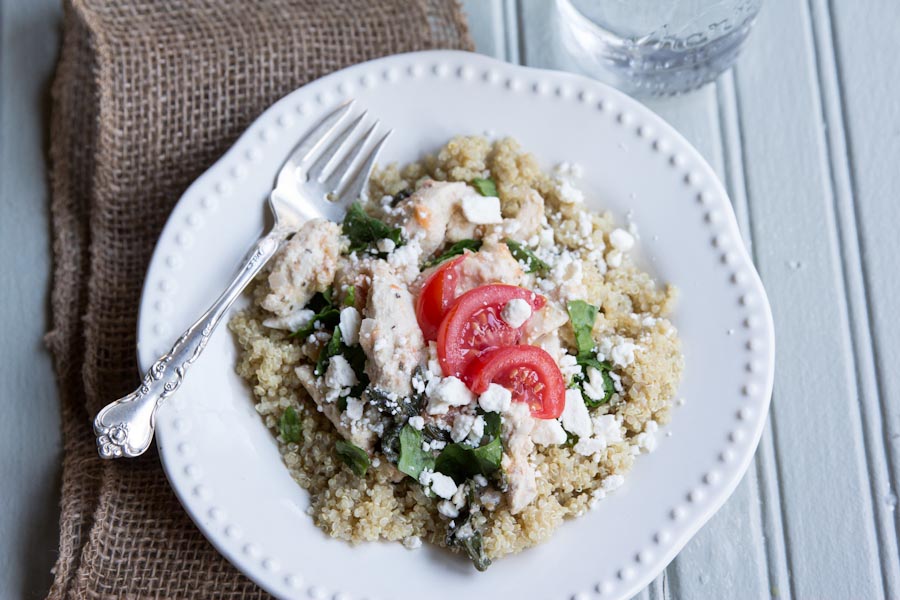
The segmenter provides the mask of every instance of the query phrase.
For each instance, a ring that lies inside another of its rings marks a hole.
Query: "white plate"
[[[174,210],[158,242],[144,286],[138,331],[140,363],[145,369],[216,296],[263,227],[264,200],[282,159],[310,124],[348,97],[395,130],[381,161],[413,161],[457,134],[513,135],[547,167],[566,160],[584,166],[583,186],[593,208],[612,210],[621,220],[629,210],[640,227],[642,251],[652,272],[681,289],[675,320],[684,344],[686,371],[680,395],[688,400],[660,435],[656,453],[639,457],[624,486],[588,514],[565,524],[546,544],[497,562],[484,574],[441,549],[406,550],[399,543],[369,543],[354,547],[324,535],[306,514],[307,495],[288,475],[273,439],[254,410],[250,392],[234,372],[237,348],[225,326],[219,329],[177,395],[159,410],[157,440],[164,469],[184,508],[219,551],[263,588],[280,597],[345,598],[592,598],[627,598],[652,580],[733,491],[750,462],[764,424],[773,382],[774,343],[771,313],[762,285],[746,252],[726,193],[710,167],[678,133],[644,106],[603,84],[575,75],[517,67],[470,53],[439,51],[394,56],[345,69],[294,91],[267,110],[223,157],[188,189]]]

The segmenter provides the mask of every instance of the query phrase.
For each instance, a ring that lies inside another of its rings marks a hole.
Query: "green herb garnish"
[[[420,474],[426,468],[430,469],[434,468],[435,463],[434,459],[430,453],[422,449],[422,433],[418,430],[407,424],[401,429],[399,437],[400,445],[399,459],[397,463],[398,470],[418,480]]]
[[[471,185],[483,196],[488,197],[498,197],[498,194],[495,182],[491,179],[479,178],[475,178],[471,181]]]
[[[472,511],[470,510],[463,516],[459,516],[457,526],[453,528],[448,528],[447,533],[446,542],[448,546],[461,548],[472,562],[476,569],[480,571],[484,571],[491,565],[491,561],[487,556],[484,550],[482,532],[475,528],[472,522]]]
[[[350,285],[347,289],[343,301],[343,305],[346,307],[354,306],[356,297],[355,292],[355,285]]]
[[[364,477],[370,465],[368,454],[362,449],[348,441],[343,440],[339,440],[334,444],[337,454],[351,469],[358,477]]]
[[[297,337],[303,339],[307,337],[319,329],[323,328],[336,326],[340,318],[340,312],[332,303],[332,289],[326,289],[325,292],[316,293],[307,305],[307,308],[315,312],[311,320],[304,326],[292,333],[290,337]]]
[[[455,443],[447,445],[438,456],[435,462],[434,470],[442,473],[451,477],[456,481],[463,481],[478,474],[486,476],[490,475],[499,469],[502,456],[502,446],[499,436],[495,438],[486,444],[476,448],[471,448],[460,443]]]
[[[598,312],[598,308],[586,302],[579,300],[568,302],[567,309],[574,333],[578,350],[576,361],[582,368],[582,373],[573,379],[573,383],[580,387],[585,404],[592,408],[608,402],[614,392],[614,383],[610,375],[612,367],[609,363],[598,359],[594,347],[594,341],[592,337],[592,331]],[[599,399],[590,398],[584,391],[584,382],[588,380],[588,368],[593,368],[602,374],[604,395]]]
[[[512,256],[517,260],[525,264],[527,273],[545,272],[549,269],[549,265],[538,257],[534,252],[518,242],[511,240],[505,242],[509,249]]]
[[[280,433],[285,443],[299,443],[302,438],[302,426],[299,418],[294,408],[289,406],[285,410],[282,415],[280,421]]]
[[[445,251],[441,254],[434,257],[427,261],[422,265],[422,269],[428,268],[446,261],[456,256],[461,255],[467,250],[478,251],[482,245],[482,240],[465,239],[457,242],[452,245]]]
[[[355,202],[349,207],[342,226],[342,231],[350,240],[349,252],[369,250],[380,239],[390,239],[398,247],[404,244],[400,227],[393,228],[381,221],[368,215],[363,209],[360,203]]]
[[[582,300],[574,300],[567,303],[567,309],[574,333],[579,355],[586,355],[592,352],[594,347],[594,342],[592,336],[592,331],[598,312],[598,308]]]

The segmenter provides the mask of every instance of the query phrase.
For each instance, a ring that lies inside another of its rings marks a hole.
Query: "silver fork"
[[[154,434],[156,411],[163,401],[175,393],[182,383],[187,370],[199,357],[225,312],[278,249],[284,240],[310,218],[324,218],[337,221],[342,219],[349,204],[360,197],[382,146],[391,134],[390,129],[373,145],[377,120],[362,135],[358,132],[366,113],[350,119],[352,104],[348,101],[318,123],[292,151],[279,171],[268,201],[275,222],[272,229],[256,242],[233,280],[208,310],[181,335],[169,352],[159,358],[145,375],[138,389],[106,406],[97,414],[93,426],[101,458],[135,457],[147,451]]]

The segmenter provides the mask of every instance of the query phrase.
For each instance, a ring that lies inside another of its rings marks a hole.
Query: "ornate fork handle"
[[[136,457],[146,451],[150,446],[154,433],[156,412],[161,403],[179,388],[189,367],[197,360],[207,344],[212,333],[229,307],[277,250],[280,244],[290,233],[289,229],[277,226],[257,242],[232,282],[208,310],[180,336],[169,352],[160,357],[145,375],[139,389],[105,406],[96,416],[93,426],[97,440],[98,452],[102,458]]]

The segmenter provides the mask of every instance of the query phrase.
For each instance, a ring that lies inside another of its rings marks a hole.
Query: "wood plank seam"
[[[840,252],[840,273],[847,306],[849,329],[846,333],[853,347],[853,372],[863,430],[862,435],[870,481],[870,499],[874,512],[884,596],[891,599],[900,595],[900,559],[898,555],[896,513],[882,500],[898,484],[893,478],[895,460],[887,439],[889,434],[882,416],[888,411],[884,405],[887,399],[881,383],[878,333],[872,329],[869,277],[865,256],[865,242],[859,232],[856,182],[852,148],[848,145],[846,111],[840,61],[833,23],[833,3],[825,0],[808,0],[811,28],[814,41],[817,81],[820,92],[822,119],[825,124],[824,136],[827,148],[835,226]]]
[[[779,454],[774,432],[774,413],[770,412],[767,425],[758,446],[755,461],[757,493],[760,500],[768,588],[773,596],[782,596],[786,590],[789,599],[795,595],[790,576],[791,571],[789,541],[784,524],[786,517],[781,499],[781,474],[778,468]],[[734,70],[722,75],[717,86],[718,109],[727,187],[738,218],[740,228],[752,258],[757,262],[753,243],[754,236],[753,223],[750,217],[743,134],[739,94],[734,82]]]

